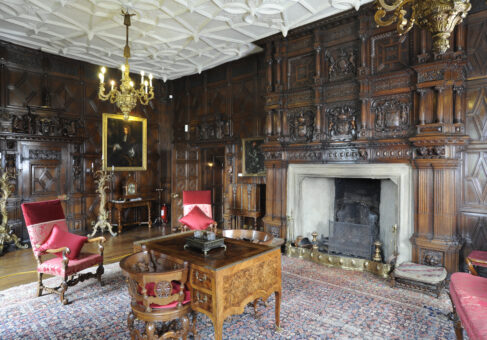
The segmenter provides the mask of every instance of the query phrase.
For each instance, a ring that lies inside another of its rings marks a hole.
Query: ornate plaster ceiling
[[[292,28],[353,8],[357,8],[371,0],[131,0],[0,0],[0,39],[52,53],[101,65],[116,67],[122,63],[125,40],[125,28],[121,14],[122,7],[137,15],[132,20],[129,36],[132,56],[129,61],[132,71],[144,70],[161,79],[173,79],[198,72],[258,51],[259,47],[252,42],[281,31],[285,35]]]

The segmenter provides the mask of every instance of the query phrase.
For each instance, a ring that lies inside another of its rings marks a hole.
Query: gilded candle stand
[[[102,170],[97,170],[93,176],[98,179],[96,180],[97,188],[96,192],[100,195],[100,203],[99,210],[98,219],[96,223],[93,228],[93,232],[88,236],[93,237],[99,228],[101,233],[103,234],[104,230],[107,229],[113,237],[117,235],[117,233],[112,231],[112,226],[109,221],[109,214],[106,208],[106,203],[107,201],[106,196],[106,192],[109,188],[109,184],[114,173]]]
[[[0,177],[0,212],[2,216],[2,221],[0,225],[0,254],[4,253],[3,252],[4,244],[8,242],[13,242],[17,248],[27,248],[27,245],[22,245],[17,237],[10,228],[8,223],[7,201],[12,191],[10,181],[17,177],[15,172],[12,173],[4,169]]]

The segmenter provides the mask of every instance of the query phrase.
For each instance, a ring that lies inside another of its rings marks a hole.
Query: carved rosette
[[[328,131],[330,139],[337,140],[351,140],[356,139],[357,135],[357,123],[359,111],[355,105],[347,104],[343,104],[332,107],[327,108],[325,111],[328,117]]]

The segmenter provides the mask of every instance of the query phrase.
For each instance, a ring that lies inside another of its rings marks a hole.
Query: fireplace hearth
[[[409,240],[413,232],[412,217],[412,171],[410,166],[405,164],[289,164],[287,176],[287,213],[288,217],[287,232],[287,255],[301,257],[327,265],[338,265],[345,268],[359,270],[368,270],[385,276],[390,265],[372,260],[375,251],[374,242],[379,241],[383,244],[382,257],[386,261],[396,255],[397,262],[410,261],[412,257],[412,246]],[[294,247],[294,241],[298,238],[312,239],[312,235],[316,235],[312,247],[306,248]],[[393,227],[396,223],[398,227],[397,232]],[[365,182],[365,186],[357,185]]]

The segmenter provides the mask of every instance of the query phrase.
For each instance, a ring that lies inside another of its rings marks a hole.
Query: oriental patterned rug
[[[447,316],[452,309],[447,295],[444,291],[439,299],[425,294],[399,288],[391,289],[386,281],[371,274],[324,267],[310,262],[283,256],[282,261],[283,296],[281,308],[281,332],[276,332],[274,328],[274,298],[270,297],[267,306],[259,306],[259,317],[255,318],[253,308],[247,307],[243,315],[235,315],[225,320],[223,334],[225,339],[438,339],[455,339],[453,325]],[[86,281],[68,289],[67,294],[70,304],[66,306],[61,305],[57,296],[51,294],[35,298],[35,283],[0,291],[0,339],[130,339],[125,322],[129,311],[129,298],[124,279],[117,264],[106,265],[105,286],[101,287],[95,280]],[[200,339],[212,339],[214,335],[212,323],[205,315],[198,314],[198,328]]]

